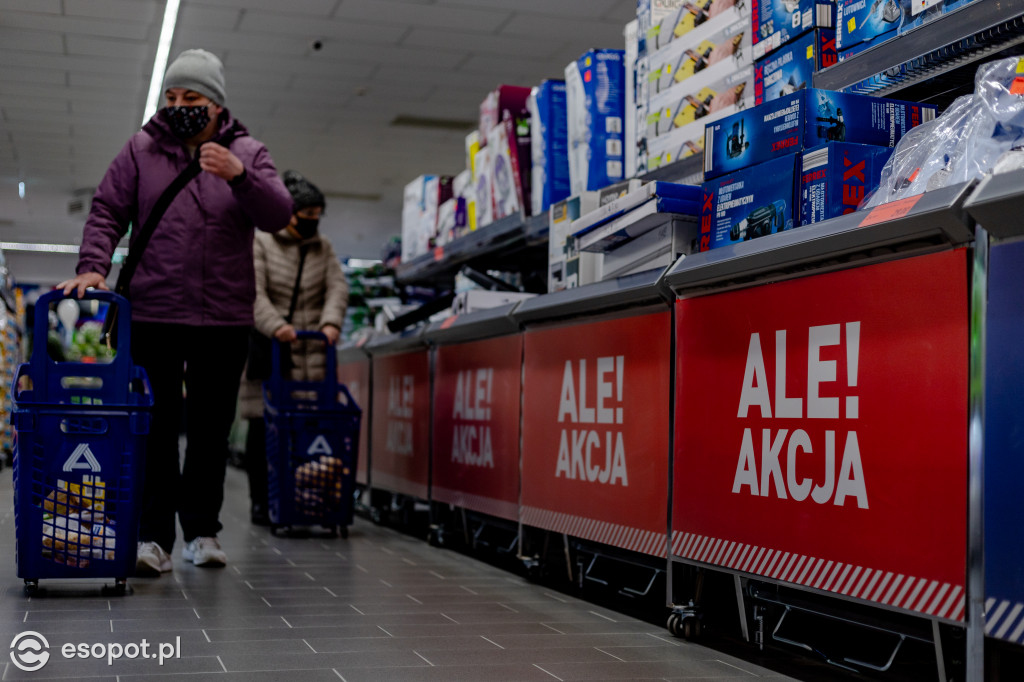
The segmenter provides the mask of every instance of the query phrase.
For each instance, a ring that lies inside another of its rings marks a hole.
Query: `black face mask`
[[[189,139],[196,136],[204,130],[211,120],[207,105],[200,106],[170,106],[166,108],[170,126],[175,135],[182,139]]]
[[[309,239],[317,234],[319,219],[312,219],[297,217],[296,220],[295,231],[304,239]]]

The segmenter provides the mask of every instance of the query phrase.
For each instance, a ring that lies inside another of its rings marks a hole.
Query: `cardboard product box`
[[[704,170],[706,180],[775,158],[830,142],[851,142],[892,147],[914,126],[933,119],[937,110],[935,106],[856,94],[813,89],[806,89],[722,119],[705,127]]]
[[[624,50],[602,49],[589,51],[565,68],[570,186],[572,194],[598,189],[624,179],[624,132],[625,100]]]
[[[493,162],[491,158],[491,150],[486,145],[477,151],[474,162],[474,168],[476,169],[474,185],[475,193],[475,201],[476,229],[482,228],[495,221],[492,196]]]
[[[428,252],[436,243],[438,214],[439,206],[452,197],[452,176],[424,175],[409,183],[405,188],[403,196],[402,241],[402,260],[407,261]]]
[[[643,56],[655,48],[648,48],[646,41],[646,36],[650,29],[658,24],[670,13],[682,6],[686,0],[637,0],[638,47],[639,55]]]
[[[531,120],[531,215],[540,215],[546,212],[552,204],[570,195],[568,159],[568,136],[566,102],[566,87],[564,81],[546,80],[532,90],[528,104]]]
[[[699,250],[704,251],[741,242],[790,229],[799,224],[799,170],[800,154],[790,154],[707,181],[703,185],[704,197],[701,213]]]
[[[755,79],[755,103],[759,104],[777,99],[812,85],[812,77],[814,72],[833,65],[838,62],[834,29],[817,29],[802,36],[755,63],[754,71]]]
[[[899,36],[942,16],[944,12],[944,0],[899,0],[902,13],[902,20],[897,32]]]
[[[470,171],[471,175],[475,175],[475,161],[476,153],[481,147],[485,143],[482,139],[480,132],[478,130],[474,130],[466,136],[465,140],[466,158],[466,168]]]
[[[689,0],[665,16],[660,22],[647,31],[646,38],[647,54],[651,55],[674,42],[683,41],[696,45],[719,32],[725,27],[742,20],[749,26],[751,14],[750,5],[744,0]]]
[[[650,172],[690,156],[703,154],[704,134],[706,123],[725,117],[732,112],[726,110],[710,114],[706,117],[695,122],[649,141],[647,162]],[[699,182],[704,178],[701,176]]]
[[[450,242],[456,238],[457,216],[457,211],[458,199],[454,198],[447,200],[440,204],[437,211],[436,245],[444,245]]]
[[[699,77],[706,83],[715,82],[752,63],[749,18],[740,18],[726,24],[713,23],[718,29],[713,33],[693,32],[657,51],[647,58],[648,86],[647,98],[652,101],[660,94],[680,85],[686,81]]]
[[[895,37],[904,19],[904,13],[899,0],[836,0],[836,31],[837,49],[841,52],[861,43],[868,43],[875,45]]]
[[[637,176],[637,158],[635,142],[637,138],[635,113],[638,107],[638,95],[637,70],[639,59],[639,46],[638,21],[634,20],[627,23],[624,28],[625,47],[624,54],[625,95],[624,114],[624,174],[628,179]]]
[[[476,229],[476,191],[472,173],[466,169],[453,179],[453,196],[460,201],[457,209],[464,216],[458,225],[456,231],[456,236],[461,236],[466,233]]]
[[[654,269],[664,269],[676,261],[680,255],[687,255],[691,252],[697,228],[696,220],[673,219],[615,248],[600,255],[598,280],[602,281]]]
[[[893,148],[847,143],[831,143],[804,151],[801,160],[801,188],[800,225],[812,224],[855,211],[867,195],[878,187],[883,167],[893,152]]]
[[[487,145],[491,175],[491,192],[493,211],[493,220],[498,220],[521,211],[522,207],[521,198],[522,194],[519,184],[518,166],[514,140],[509,138],[507,125],[501,124],[491,129],[487,136]]]
[[[709,116],[716,114],[732,114],[753,107],[755,101],[754,92],[754,71],[752,65],[748,64],[735,70],[728,71],[720,78],[712,80],[719,71],[709,70],[681,83],[653,98],[649,104],[646,128],[648,148],[656,138],[697,123],[703,125]]]
[[[479,109],[479,131],[481,144],[486,144],[486,138],[491,129],[500,123],[505,117],[505,111],[514,117],[520,117],[526,115],[526,104],[531,89],[527,87],[506,85],[500,85],[495,90],[490,92],[481,103]]]
[[[835,0],[754,0],[752,18],[754,59],[759,59],[807,32],[817,28],[834,29],[836,18]]]
[[[596,192],[587,192],[593,197],[589,202],[582,196],[573,196],[552,204],[549,210],[549,250],[548,293],[579,286],[596,281],[598,254],[588,253],[580,254],[569,242],[572,232],[572,223],[581,213],[581,202],[593,207],[597,205]],[[569,271],[569,262],[572,257],[572,272]]]

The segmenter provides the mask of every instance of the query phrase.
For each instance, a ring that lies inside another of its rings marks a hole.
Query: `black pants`
[[[197,327],[162,323],[132,322],[131,350],[134,363],[146,369],[153,390],[154,402],[150,433],[147,440],[146,467],[139,541],[155,541],[166,551],[171,552],[176,537],[175,516],[177,511],[186,543],[196,537],[216,536],[222,526],[219,521],[228,451],[228,437],[235,413],[240,379],[247,353],[248,327]],[[180,468],[178,440],[183,404],[185,413],[187,443],[184,466]]]
[[[248,474],[250,502],[255,505],[261,505],[265,511],[268,501],[268,467],[266,451],[266,424],[263,417],[248,419],[248,429],[245,448],[245,467]]]

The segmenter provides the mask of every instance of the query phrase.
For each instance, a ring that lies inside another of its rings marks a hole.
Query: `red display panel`
[[[525,333],[521,519],[524,524],[662,557],[666,554],[667,489],[670,424],[669,419],[671,314],[666,312],[531,331]]]
[[[428,350],[424,349],[411,352],[373,357],[372,436],[370,462],[372,487],[424,499],[429,497],[429,445],[430,405],[429,362]]]
[[[431,499],[514,521],[518,520],[520,403],[521,399],[522,337],[516,335],[437,348],[434,387],[434,438]]]
[[[677,384],[672,553],[681,557],[951,620],[963,620],[967,505],[968,301],[966,252],[957,250],[677,302]]]
[[[338,365],[337,375],[338,381],[346,386],[356,403],[363,411],[359,438],[358,457],[355,482],[362,485],[368,485],[368,441],[370,410],[369,398],[370,392],[370,360],[367,358]]]

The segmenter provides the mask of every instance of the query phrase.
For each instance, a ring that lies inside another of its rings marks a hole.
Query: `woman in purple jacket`
[[[293,204],[264,145],[250,136],[225,107],[223,67],[217,56],[203,50],[186,50],[169,66],[165,78],[165,106],[129,140],[110,166],[96,192],[84,230],[76,277],[58,285],[81,296],[87,287],[105,289],[115,246],[131,225],[142,225],[160,196],[195,155],[202,170],[171,202],[145,249],[128,291],[132,303],[131,350],[134,362],[147,370],[154,394],[153,416],[148,440],[142,517],[140,522],[137,574],[156,576],[170,570],[177,511],[186,544],[182,557],[200,566],[225,566],[226,557],[217,540],[227,454],[227,439],[235,411],[239,381],[246,358],[248,330],[252,326],[255,289],[252,246],[255,227],[272,233],[289,224]],[[179,469],[178,432],[184,402],[187,443],[184,467]]]

